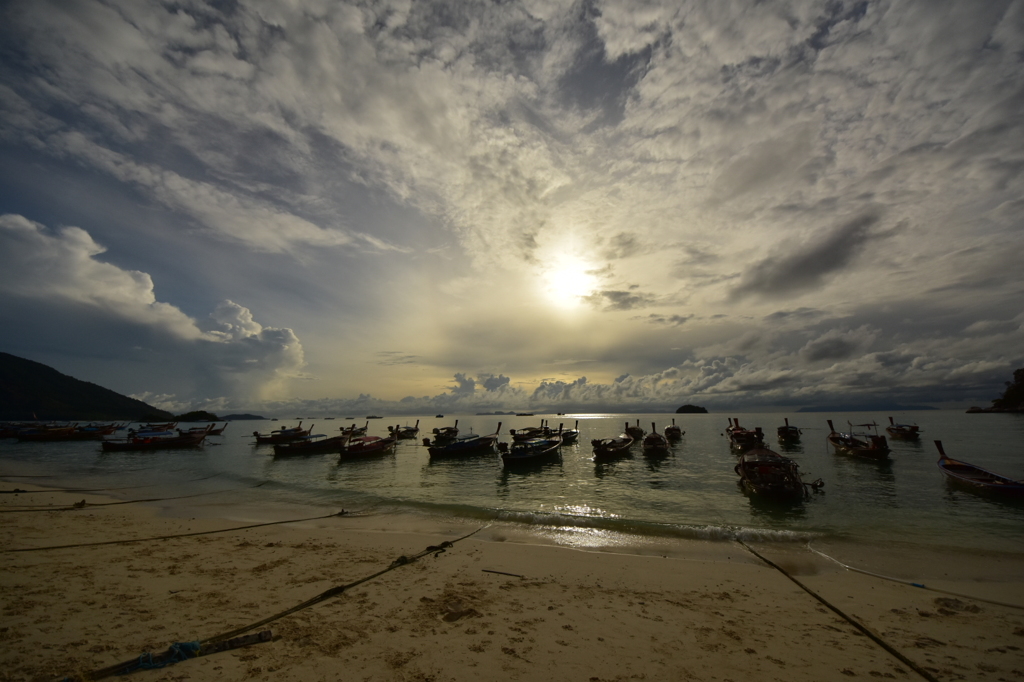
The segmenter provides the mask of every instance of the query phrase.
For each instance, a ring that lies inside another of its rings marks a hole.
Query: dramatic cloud
[[[636,406],[698,401],[754,406],[810,403],[856,392],[932,402],[984,402],[1021,362],[1024,227],[1023,4],[1009,0],[974,3],[922,0],[773,0],[746,4],[620,0],[478,3],[428,1],[175,3],[84,0],[15,0],[0,7],[0,269],[4,349],[165,401],[291,409],[290,400],[379,411],[518,409],[522,405]]]

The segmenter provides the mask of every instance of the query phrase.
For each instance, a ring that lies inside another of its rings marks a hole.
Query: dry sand
[[[513,529],[491,525],[440,553],[426,556],[261,628],[273,631],[272,641],[127,675],[133,680],[535,680],[764,680],[927,679],[738,544],[672,541],[652,542],[633,551],[589,551],[533,542]],[[401,556],[411,556],[475,530],[475,525],[435,522],[427,530],[389,518],[349,516],[138,543],[19,552],[11,550],[178,534],[243,525],[236,520],[170,517],[142,505],[89,506],[69,511],[38,511],[47,505],[66,506],[70,501],[111,502],[103,497],[47,492],[0,495],[0,535],[4,557],[0,580],[0,680],[56,679],[101,668],[150,652],[164,652],[171,643],[205,639],[259,621],[337,586],[374,574]],[[801,546],[760,545],[752,546],[938,680],[1024,680],[1024,610],[921,589],[845,570]],[[1020,555],[922,557],[885,555],[867,558],[870,570],[921,580],[941,589],[1024,605],[1024,575]],[[854,565],[847,547],[821,547],[826,551]],[[0,489],[39,489],[8,481]],[[11,512],[30,505],[35,511]]]

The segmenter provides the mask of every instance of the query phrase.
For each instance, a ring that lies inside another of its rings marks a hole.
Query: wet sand
[[[531,535],[514,527],[376,516],[346,516],[144,542],[26,551],[16,550],[180,534],[244,526],[250,512],[210,515],[211,505],[192,518],[181,502],[172,512],[138,504],[95,506],[115,501],[98,495],[45,492],[0,495],[0,532],[4,557],[0,578],[0,680],[57,679],[98,669],[151,652],[164,652],[171,643],[202,640],[255,623],[338,586],[349,584],[448,541],[454,545],[419,557],[342,593],[254,630],[272,630],[274,640],[132,674],[137,680],[581,680],[822,680],[853,679],[1024,680],[1024,610],[919,588],[850,571],[800,545],[750,544],[753,549],[862,625],[917,668],[911,667],[738,543],[659,540],[599,552],[586,533]],[[853,566],[964,595],[1024,606],[1024,562],[1019,554],[967,554],[821,545],[816,548]],[[0,484],[0,489],[40,490],[13,480]],[[277,511],[292,519],[313,514],[298,508]],[[64,510],[70,503],[85,499],[85,508]]]

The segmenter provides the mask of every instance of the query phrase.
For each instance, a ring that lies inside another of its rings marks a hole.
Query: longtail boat
[[[679,426],[675,424],[675,420],[673,417],[671,425],[665,427],[664,433],[666,438],[670,441],[679,441],[685,433]]]
[[[807,495],[807,490],[801,479],[797,462],[764,447],[747,451],[741,454],[734,470],[740,477],[740,485],[748,494],[777,499],[801,499]],[[817,480],[812,486],[819,487],[823,484]]]
[[[288,443],[274,444],[274,457],[298,456],[313,454],[340,453],[344,450],[350,438],[348,433],[337,436],[329,437],[324,434],[312,434]]]
[[[939,452],[938,467],[949,479],[966,485],[975,490],[992,492],[1011,495],[1024,495],[1024,481],[1013,479],[987,470],[972,464],[950,458],[945,454],[941,441],[935,440],[935,444]]]
[[[662,433],[658,432],[654,422],[652,422],[652,431],[643,438],[641,445],[645,455],[662,455],[669,453],[669,446],[668,439]]]
[[[877,424],[873,422],[864,424],[854,425],[848,422],[851,432],[836,432],[831,420],[826,420],[831,430],[826,439],[833,447],[837,453],[851,455],[870,459],[881,460],[888,459],[890,451],[885,436],[877,434]],[[855,427],[874,429],[875,432],[853,433]]]
[[[388,426],[389,432],[397,438],[400,439],[412,439],[416,438],[419,432],[419,421],[418,418],[414,426]]]
[[[891,438],[902,440],[918,440],[921,432],[919,426],[915,425],[900,424],[895,422],[892,416],[889,417],[890,425],[885,429]]]
[[[729,418],[729,426],[726,430],[726,434],[729,440],[731,449],[738,451],[743,451],[755,448],[761,447],[763,443],[763,433],[761,427],[757,427],[753,430],[751,430],[741,427],[738,418]]]
[[[777,436],[779,443],[784,444],[800,442],[801,436],[801,432],[799,428],[789,424],[788,418],[784,418],[785,424],[782,426],[777,427]]]
[[[635,439],[625,431],[617,437],[613,438],[595,439],[591,441],[595,460],[604,460],[627,455]],[[627,422],[626,426],[627,430],[629,426]]]
[[[105,440],[101,442],[103,452],[140,451],[193,448],[201,446],[208,434],[206,430],[199,433],[182,435],[154,436],[135,434],[130,435],[122,440]]]
[[[253,431],[253,435],[256,439],[256,444],[276,444],[292,442],[308,436],[312,428],[308,429],[301,429],[302,421],[296,427],[274,430],[267,434],[261,434],[257,431]]]
[[[563,442],[561,433],[557,432],[544,437],[540,437],[524,440],[514,441],[509,449],[503,442],[499,447],[501,459],[505,466],[510,466],[519,463],[534,462],[557,455]]]
[[[561,423],[559,429],[561,435],[563,444],[566,445],[572,444],[576,442],[580,433],[578,428],[579,420],[576,420],[574,428],[563,430]]]
[[[440,443],[428,444],[428,452],[431,459],[451,457],[457,457],[490,454],[494,453],[502,424],[500,421],[494,433],[487,435],[469,433],[457,436],[453,439]]]

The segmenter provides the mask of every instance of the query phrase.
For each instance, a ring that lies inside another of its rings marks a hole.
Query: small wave
[[[739,540],[746,542],[804,543],[824,536],[818,533],[713,524],[680,524],[648,521],[606,516],[592,516],[553,512],[540,512],[478,507],[469,505],[410,502],[396,504],[391,500],[374,506],[373,513],[383,515],[391,513],[417,513],[429,516],[454,518],[476,522],[489,521],[517,526],[528,532],[549,532],[598,531],[625,536],[645,538],[684,539],[725,542]]]

